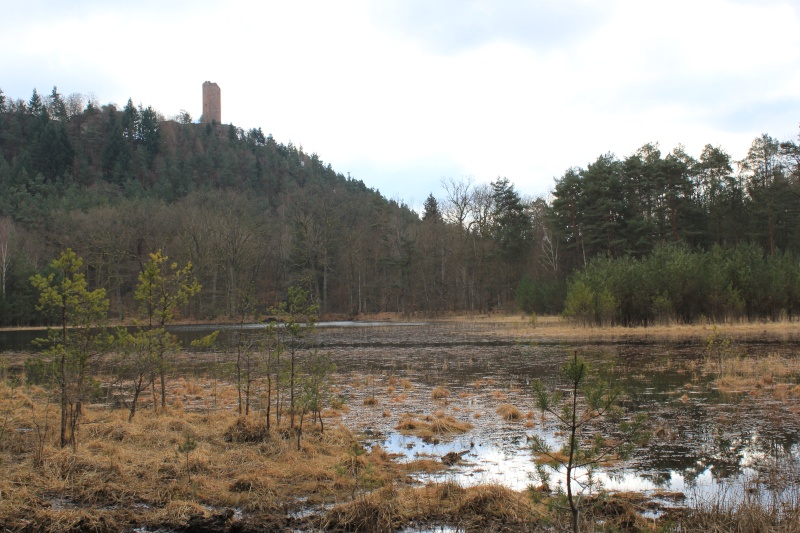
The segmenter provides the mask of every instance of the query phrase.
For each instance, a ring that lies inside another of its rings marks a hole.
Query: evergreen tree
[[[34,88],[31,98],[28,102],[27,107],[28,113],[35,116],[46,115],[46,109],[43,104],[42,100],[36,89]]]
[[[442,216],[439,210],[438,202],[431,192],[426,199],[423,205],[423,212],[422,221],[442,221]]]
[[[132,140],[136,139],[139,128],[140,118],[140,114],[130,98],[129,99],[122,113],[121,125],[123,136],[127,139]]]
[[[65,121],[67,118],[67,111],[65,103],[58,91],[56,86],[54,86],[48,103],[48,110],[51,118],[57,121]]]
[[[71,445],[77,449],[77,430],[89,392],[87,388],[92,373],[91,366],[109,344],[109,339],[103,332],[109,303],[102,288],[89,291],[83,270],[83,261],[70,248],[51,263],[51,273],[46,276],[38,274],[31,278],[31,283],[40,292],[38,309],[53,314],[60,324],[60,330],[49,330],[45,343],[49,346],[47,353],[55,358],[56,379],[60,393],[61,420],[60,431],[60,446]]]
[[[530,220],[526,212],[520,196],[507,178],[500,178],[491,184],[492,204],[492,225],[491,232],[493,237],[500,245],[504,259],[511,261],[517,261],[521,259],[530,243],[532,230]]]

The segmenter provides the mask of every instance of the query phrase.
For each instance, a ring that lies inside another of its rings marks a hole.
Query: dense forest
[[[290,285],[307,289],[323,315],[351,316],[376,312],[433,315],[449,312],[515,311],[561,313],[586,323],[648,324],[657,321],[790,319],[800,311],[800,149],[794,141],[779,141],[765,134],[755,139],[744,161],[735,161],[721,148],[708,145],[696,159],[679,147],[666,154],[650,143],[623,159],[607,153],[583,168],[573,167],[556,180],[549,198],[524,198],[505,177],[484,185],[468,179],[443,179],[441,197],[428,196],[421,214],[338,172],[298,146],[280,144],[260,129],[243,130],[232,125],[195,123],[186,111],[168,119],[151,107],[104,105],[78,94],[62,96],[55,87],[48,96],[34,92],[28,101],[0,97],[0,326],[42,324],[30,278],[47,272],[50,260],[69,247],[85,260],[89,286],[108,290],[112,317],[123,320],[134,306],[133,291],[149,254],[158,251],[181,266],[191,264],[202,288],[183,312],[193,318],[233,317],[266,309],[284,298]]]

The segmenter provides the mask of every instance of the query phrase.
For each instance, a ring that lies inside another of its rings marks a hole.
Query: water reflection
[[[683,492],[695,498],[708,498],[724,489],[729,495],[757,482],[761,492],[786,487],[786,478],[771,485],[764,480],[779,460],[797,467],[800,436],[797,399],[784,402],[738,394],[723,394],[712,386],[713,375],[702,373],[702,344],[562,345],[555,343],[471,344],[469,338],[485,340],[486,331],[433,331],[422,327],[419,333],[406,332],[408,345],[397,345],[397,339],[387,339],[391,349],[380,346],[380,334],[373,337],[371,346],[334,347],[331,352],[342,374],[351,376],[367,374],[386,380],[392,375],[424,384],[419,392],[394,410],[389,396],[383,404],[383,418],[359,410],[346,421],[355,428],[369,427],[384,437],[375,442],[408,460],[425,455],[437,459],[450,452],[468,451],[461,462],[441,473],[421,476],[419,480],[454,481],[467,485],[494,481],[519,490],[528,486],[535,467],[525,438],[533,433],[553,437],[553,428],[537,420],[534,428],[499,421],[494,411],[500,401],[514,404],[523,411],[533,409],[534,402],[528,385],[532,379],[541,378],[550,388],[559,385],[558,372],[570,351],[577,349],[603,374],[610,377],[626,391],[628,409],[648,413],[655,435],[648,446],[638,450],[631,461],[599,473],[607,489],[640,491],[650,493]],[[435,444],[395,432],[399,412],[431,413],[438,407],[430,402],[430,389],[436,386],[445,386],[452,391],[448,405],[439,407],[463,420],[471,420],[476,426],[468,434]],[[793,346],[749,344],[746,349],[752,354],[796,351]],[[364,391],[348,388],[353,405],[359,404]],[[416,334],[430,334],[437,342],[424,347],[424,340],[412,338]],[[489,392],[496,392],[504,400],[493,400]],[[450,335],[449,344],[440,337]],[[551,486],[559,481],[554,475]]]

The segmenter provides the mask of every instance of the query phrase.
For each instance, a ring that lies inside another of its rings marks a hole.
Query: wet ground
[[[355,323],[321,324],[318,330],[319,344],[337,366],[335,389],[348,408],[341,410],[341,421],[360,435],[367,446],[380,446],[403,462],[426,457],[439,462],[444,455],[457,453],[460,459],[441,472],[417,475],[418,481],[454,481],[465,486],[496,482],[517,490],[531,486],[535,465],[530,447],[531,436],[538,435],[556,445],[564,440],[551,418],[542,418],[535,405],[530,382],[540,378],[549,390],[565,386],[559,369],[575,351],[590,362],[596,375],[607,378],[623,389],[626,410],[646,413],[652,437],[648,444],[637,449],[630,460],[603,466],[598,476],[607,490],[640,492],[672,503],[687,498],[711,500],[726,497],[782,498],[800,492],[800,391],[798,375],[781,376],[783,394],[775,394],[776,381],[769,380],[754,390],[718,389],[714,383],[716,377],[703,340],[672,342],[568,342],[526,337],[524,324],[460,322],[422,323]],[[396,430],[402,419],[449,416],[472,427],[463,433],[434,435],[426,438]],[[734,342],[738,353],[761,357],[776,353],[787,359],[797,358],[800,344],[760,340],[756,342]],[[184,343],[208,333],[209,327],[185,327],[178,329]],[[503,404],[519,409],[519,419],[505,420],[496,411]],[[203,367],[190,362],[182,372],[203,373]],[[444,398],[432,399],[432,392],[439,387],[448,393]],[[563,483],[563,476],[554,475],[550,485]],[[30,343],[16,338],[7,342]]]
[[[601,344],[550,342],[527,343],[524,337],[505,335],[500,324],[411,324],[354,328],[320,328],[320,342],[337,365],[337,387],[350,409],[341,420],[363,436],[367,444],[379,445],[402,460],[425,458],[438,459],[453,451],[463,459],[443,472],[418,476],[421,482],[431,480],[455,481],[463,485],[498,483],[520,490],[530,485],[535,467],[528,440],[536,433],[556,445],[564,440],[551,420],[542,418],[535,405],[530,383],[539,378],[551,389],[565,385],[559,370],[575,350],[590,362],[597,375],[612,379],[625,393],[624,405],[630,413],[645,412],[653,435],[648,445],[637,449],[631,460],[602,467],[598,476],[607,490],[643,492],[673,500],[681,497],[709,499],[746,492],[766,498],[779,497],[787,490],[795,490],[800,461],[800,398],[787,393],[776,398],[767,387],[751,392],[717,390],[702,342]],[[474,426],[464,433],[423,438],[394,429],[408,416],[447,415]],[[775,353],[796,358],[798,345],[760,342],[740,345],[741,352],[760,357]],[[496,411],[502,404],[511,404],[522,413],[518,420],[504,420]],[[447,398],[432,400],[432,391],[439,386],[450,392]],[[797,375],[782,380],[797,384]],[[555,474],[550,484],[564,482]]]

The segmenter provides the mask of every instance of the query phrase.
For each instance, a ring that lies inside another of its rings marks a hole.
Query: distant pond
[[[264,323],[252,323],[243,325],[219,324],[202,324],[169,326],[168,330],[177,336],[184,348],[189,348],[191,342],[218,330],[225,334],[238,330],[242,329],[251,332],[267,328]],[[5,330],[0,329],[0,352],[36,352],[35,340],[46,336],[46,329]],[[367,322],[345,321],[332,321],[317,323],[319,329],[334,328],[366,328],[380,326],[422,326],[424,322]],[[128,331],[136,331],[136,327],[128,327]]]

